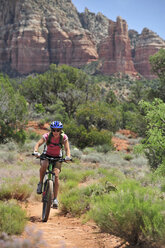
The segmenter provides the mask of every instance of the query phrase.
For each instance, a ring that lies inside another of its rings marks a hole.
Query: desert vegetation
[[[16,240],[11,236],[22,233],[26,225],[28,218],[26,211],[21,208],[21,203],[31,200],[40,200],[35,191],[38,178],[38,162],[31,155],[35,143],[41,136],[27,126],[29,120],[34,120],[40,129],[45,123],[49,123],[53,120],[61,120],[64,124],[64,129],[70,138],[71,152],[74,162],[67,167],[64,166],[60,175],[60,207],[61,213],[81,218],[84,222],[93,219],[102,231],[110,233],[120,237],[132,245],[149,245],[149,247],[162,247],[165,243],[165,218],[164,213],[165,207],[165,185],[164,181],[165,169],[165,100],[163,92],[165,81],[163,62],[165,58],[164,51],[160,50],[157,54],[150,58],[151,65],[158,78],[152,81],[147,81],[143,79],[136,81],[127,76],[119,78],[95,75],[64,65],[59,66],[51,65],[49,70],[43,74],[32,75],[25,78],[10,79],[7,75],[0,75],[0,120],[0,228],[0,243],[2,247],[25,247],[24,240]],[[137,134],[139,138],[124,137],[131,145],[127,151],[116,151],[113,145],[112,139],[120,129],[128,129]],[[29,235],[26,247],[39,247],[39,234],[34,233],[34,237]]]

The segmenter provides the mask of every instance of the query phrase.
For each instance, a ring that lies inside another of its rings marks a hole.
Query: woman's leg
[[[49,163],[48,164],[48,160],[43,160],[39,171],[40,176],[40,180],[37,186],[37,194],[41,194],[42,193],[43,179],[47,168]]]
[[[58,195],[59,183],[59,177],[60,169],[56,168],[54,170],[55,175],[55,179],[54,192],[54,198],[56,199]]]
[[[49,163],[48,162],[47,158],[45,161],[44,159],[40,168],[40,183],[43,183],[43,179],[47,168]]]

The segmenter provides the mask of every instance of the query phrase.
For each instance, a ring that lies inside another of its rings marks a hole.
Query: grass
[[[0,202],[0,232],[4,232],[11,235],[12,234],[21,234],[24,229],[27,220],[26,217],[26,212],[23,210],[17,205],[9,202],[7,203]]]
[[[165,219],[164,215],[165,205],[165,201],[159,198],[159,192],[149,187],[145,188],[135,181],[127,180],[119,186],[117,191],[110,194],[105,194],[94,199],[90,212],[91,217],[93,218],[100,227],[102,231],[106,232],[111,233],[118,236],[123,238],[129,242],[134,245],[141,242],[146,242],[150,243],[155,242],[159,245],[158,246],[165,242]]]

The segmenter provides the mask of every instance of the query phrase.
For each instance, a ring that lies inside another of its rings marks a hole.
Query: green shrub
[[[156,169],[155,174],[159,176],[163,176],[164,178],[165,174],[165,158],[162,162],[162,164]]]
[[[62,172],[60,174],[60,180],[61,180],[65,181],[70,180],[74,181],[79,182],[82,180],[82,172],[80,171],[74,170],[70,168],[62,168]]]
[[[41,135],[37,134],[36,132],[32,131],[29,130],[26,135],[28,139],[33,140],[39,140],[40,139]]]
[[[1,156],[0,160],[6,163],[7,164],[13,164],[17,159],[16,155],[17,157],[17,155],[16,151],[11,152],[10,150],[10,152],[2,151],[1,150],[0,155],[4,155],[2,156]]]
[[[60,192],[63,192],[71,190],[73,188],[77,187],[78,186],[78,182],[73,180],[68,180],[65,182],[61,182],[60,185]]]
[[[116,189],[113,185],[108,183],[109,182],[103,182],[105,183],[96,184],[92,184],[86,187],[76,188],[71,188],[69,191],[69,188],[65,189],[60,196],[61,198],[60,203],[61,201],[61,211],[66,214],[67,213],[69,213],[74,216],[79,216],[89,211],[90,207],[91,198],[95,197],[96,196],[106,194],[112,191],[116,190]]]
[[[18,146],[17,145],[15,142],[8,142],[6,145],[6,146],[9,151],[14,151],[12,150],[17,151]]]
[[[156,97],[152,103],[145,101],[140,101],[140,106],[144,112],[145,114],[145,118],[147,125],[146,136],[144,140],[142,140],[142,147],[149,162],[151,168],[155,170],[156,169],[161,165],[165,157],[165,123],[164,118],[165,108],[165,104],[161,99],[157,98]]]
[[[108,170],[103,168],[99,168],[98,171],[99,177],[101,178],[100,181],[101,183],[110,182],[115,185],[121,184],[125,179],[125,177],[123,173],[119,170],[115,168],[113,168]]]
[[[97,172],[93,170],[87,170],[83,172],[82,173],[82,177],[81,182],[85,182],[86,181],[90,178],[92,178],[96,177],[96,174]]]
[[[93,130],[92,128],[88,134],[88,141],[90,145],[90,146],[103,145],[108,145],[109,147],[112,146],[111,141],[112,137],[112,133],[107,130],[103,130],[99,131],[98,130],[93,128]]]
[[[130,154],[126,154],[124,157],[125,160],[129,161],[133,159],[133,158]]]
[[[95,148],[93,147],[85,147],[83,150],[83,154],[87,155],[91,153],[95,152]]]
[[[0,143],[5,143],[9,141],[10,140],[14,140],[19,143],[24,143],[26,138],[24,130],[23,131],[27,118],[28,111],[27,108],[27,104],[25,98],[21,95],[19,91],[14,89],[12,81],[9,79],[7,75],[0,74],[0,137],[1,135]]]
[[[112,146],[111,146],[108,144],[102,144],[104,145],[100,145],[96,146],[96,150],[97,152],[106,153],[112,150],[113,149]]]
[[[65,214],[67,213],[71,213],[73,217],[74,216],[79,216],[86,212],[89,208],[89,206],[90,198],[86,195],[84,194],[83,189],[74,188],[69,191],[66,191],[61,194],[60,199],[60,203],[61,203],[60,207],[61,211]]]
[[[33,189],[27,184],[21,184],[17,182],[10,182],[8,183],[6,182],[1,185],[0,186],[0,200],[9,199],[15,199],[20,200],[22,201],[27,199],[31,194]]]
[[[91,128],[90,130],[85,129],[85,128],[83,125],[77,126],[78,125],[74,122],[69,123],[71,124],[66,124],[64,127],[65,132],[66,132],[69,137],[70,141],[77,147],[81,149],[83,149],[86,147],[92,147],[98,145],[106,145],[110,147],[112,147],[111,141],[112,135],[112,134],[110,131],[106,130],[102,130],[100,131],[95,128]]]
[[[165,201],[161,200],[158,194],[153,189],[141,187],[139,184],[133,181],[125,181],[118,189],[118,191],[98,197],[93,202],[92,211],[91,209],[90,214],[103,231],[119,236],[123,238],[132,244],[136,244],[140,242],[146,242],[150,243],[155,242],[159,245],[165,242],[165,226],[164,207]]]
[[[112,132],[115,132],[119,128],[121,121],[121,113],[119,109],[120,108],[110,106],[110,105],[103,101],[97,101],[93,102],[87,102],[84,104],[80,105],[76,113],[76,118],[78,125],[83,125],[87,130],[92,128],[93,127],[97,128],[99,130],[106,129]]]
[[[75,148],[71,149],[71,151],[72,157],[80,159],[83,153],[82,152],[82,151],[77,148]]]
[[[4,203],[0,202],[0,232],[5,232],[8,234],[21,234],[24,229],[26,222],[26,215],[24,210],[23,210],[18,206],[14,204],[10,203]]]
[[[45,112],[45,109],[41,103],[37,104],[37,102],[34,107],[34,108],[36,112],[41,114]]]

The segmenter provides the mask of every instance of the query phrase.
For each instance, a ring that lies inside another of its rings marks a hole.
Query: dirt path
[[[48,244],[48,248],[85,248],[83,247],[92,248],[113,248],[118,247],[122,248],[126,246],[121,246],[122,241],[118,238],[108,234],[101,233],[98,228],[93,222],[89,222],[83,225],[79,219],[61,216],[59,210],[51,209],[49,220],[45,223],[41,222],[41,218],[42,204],[38,202],[28,204],[27,210],[29,217],[29,221],[28,226],[32,226],[36,230],[41,230],[43,234],[43,238],[46,242]]]

